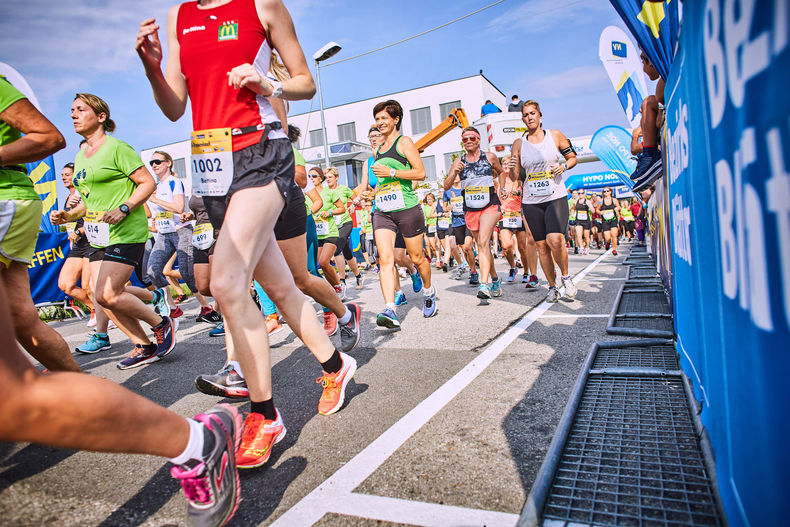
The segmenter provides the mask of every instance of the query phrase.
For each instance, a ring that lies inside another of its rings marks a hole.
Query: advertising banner
[[[666,173],[671,220],[675,318],[678,352],[702,406],[701,417],[714,449],[719,486],[731,526],[783,525],[787,520],[790,483],[790,450],[787,446],[790,429],[787,410],[790,399],[790,345],[790,132],[790,100],[786,92],[790,74],[790,2],[759,0],[737,4],[723,0],[686,2],[679,49],[666,84]]]
[[[58,277],[70,250],[70,245],[66,233],[49,233],[41,232],[38,237],[35,251],[29,266],[29,273],[32,297],[35,304],[60,301],[64,299],[65,295],[58,287]]]
[[[647,95],[646,85],[638,48],[633,43],[623,30],[615,26],[608,26],[603,31],[599,40],[599,57],[614,87],[619,100],[624,110],[631,129],[639,127],[641,118],[640,109],[642,101]]]
[[[620,177],[612,171],[607,172],[600,172],[584,174],[577,174],[569,176],[565,180],[566,187],[570,190],[583,189],[598,189],[607,186],[616,187],[622,185],[622,181]]]
[[[596,131],[591,140],[590,147],[597,157],[615,174],[619,177],[620,183],[630,188],[634,187],[629,175],[636,169],[636,161],[631,152],[631,134],[623,128],[618,126],[606,126]]]

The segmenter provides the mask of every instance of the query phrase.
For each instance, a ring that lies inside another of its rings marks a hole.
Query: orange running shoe
[[[337,332],[338,328],[338,322],[337,317],[332,311],[328,312],[324,311],[323,315],[324,321],[324,330],[328,336],[333,336]]]
[[[262,414],[249,412],[244,421],[244,430],[240,445],[236,453],[236,463],[238,469],[250,469],[260,467],[268,461],[273,446],[284,438],[286,434],[286,429],[281,418],[279,410],[277,410],[277,419],[273,421],[265,419]]]
[[[323,372],[323,376],[316,379],[316,383],[322,384],[323,388],[323,392],[319,402],[318,411],[320,414],[327,415],[337,412],[344,405],[345,390],[348,383],[355,374],[357,367],[357,362],[353,357],[341,352],[340,355],[342,359],[343,365],[340,371],[332,374]]]
[[[283,329],[283,325],[279,322],[278,315],[275,313],[266,316],[266,323],[268,334],[271,335],[278,332]]]

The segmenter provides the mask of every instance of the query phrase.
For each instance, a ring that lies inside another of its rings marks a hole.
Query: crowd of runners
[[[617,200],[609,187],[594,195],[566,189],[562,175],[578,163],[572,145],[560,130],[544,130],[539,102],[527,100],[521,109],[526,132],[512,144],[511,154],[501,159],[480,149],[480,133],[471,126],[460,131],[465,154],[455,159],[441,187],[433,191],[419,188],[426,175],[417,146],[401,132],[404,108],[394,99],[373,106],[368,137],[373,152],[355,189],[339,183],[336,168],[308,167],[295,146],[301,131],[287,123],[286,100],[310,99],[316,89],[288,13],[280,1],[198,1],[171,8],[165,26],[168,48],[165,71],[157,21],[149,18],[140,25],[136,47],[157,104],[169,119],[180,119],[190,103],[193,122],[192,191],[186,189],[168,152],[155,151],[147,167],[131,146],[116,138],[108,104],[95,94],[77,93],[70,108],[75,132],[84,138],[76,157],[60,171],[69,193],[62,208],[49,214],[51,222],[67,230],[71,248],[59,279],[61,290],[90,310],[90,336],[75,352],[94,354],[113,347],[107,330],[114,325],[131,341],[134,350],[116,366],[123,370],[159,362],[176,349],[180,304],[195,298],[201,307],[196,321],[213,325],[209,334],[222,339],[228,354],[223,368],[197,376],[196,389],[210,395],[251,400],[245,416],[226,403],[187,420],[111,382],[82,373],[63,337],[39,320],[31,298],[27,272],[41,215],[41,203],[23,166],[65,147],[63,135],[8,82],[0,79],[0,186],[2,241],[0,248],[0,320],[3,342],[0,371],[1,440],[37,442],[67,448],[166,456],[188,499],[190,520],[201,525],[224,525],[236,510],[240,493],[237,470],[261,467],[287,432],[273,395],[268,337],[287,325],[321,364],[319,414],[339,412],[357,365],[350,353],[361,341],[361,307],[346,300],[349,288],[374,287],[376,275],[382,298],[375,324],[391,330],[402,327],[396,309],[407,302],[402,281],[421,297],[423,317],[441,316],[431,273],[446,273],[475,287],[481,301],[503,296],[503,281],[537,290],[540,264],[549,302],[575,298],[576,290],[568,269],[568,248],[585,255],[592,247],[616,251],[619,238],[639,236],[645,218],[638,201]],[[237,20],[234,36],[208,64],[203,58],[215,49],[223,21]],[[39,373],[14,343],[14,339],[47,370]],[[508,274],[499,276],[494,264],[499,257],[508,261]],[[4,297],[25,300],[12,313]],[[322,324],[316,316],[313,300],[323,308]],[[359,232],[358,252],[352,232]]]

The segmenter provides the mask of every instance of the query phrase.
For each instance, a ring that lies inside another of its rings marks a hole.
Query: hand
[[[247,63],[234,67],[228,74],[228,85],[236,89],[246,88],[256,93],[264,96],[268,96],[272,94],[274,89],[271,83],[252,65]]]
[[[559,176],[563,173],[564,173],[565,169],[562,165],[555,165],[550,167],[550,169],[555,177]]]
[[[163,56],[161,43],[158,35],[159,25],[157,25],[154,18],[150,18],[143,21],[140,25],[136,39],[135,48],[144,66],[151,69],[160,69],[161,61]]]
[[[195,219],[195,218],[194,214],[190,211],[189,211],[182,213],[180,216],[180,220],[182,223],[185,222]]]
[[[70,242],[74,243],[78,242],[81,236],[81,235],[76,232],[77,231],[73,231],[67,235]]]
[[[374,200],[375,196],[375,192],[372,190],[371,190],[361,193],[361,195],[365,200],[370,201]]]
[[[378,177],[389,177],[390,173],[390,168],[384,165],[378,164],[374,164],[371,168],[374,174]]]
[[[332,215],[331,212],[332,211],[323,211],[318,215],[323,218],[325,219],[330,217]]]
[[[120,222],[127,216],[117,208],[112,210],[105,212],[99,221],[112,225],[118,224]]]
[[[61,225],[67,223],[69,220],[68,212],[61,210],[55,210],[50,213],[50,222],[54,225]]]
[[[463,168],[463,162],[462,162],[460,157],[456,157],[452,164],[450,172],[452,174],[460,173],[460,172]]]

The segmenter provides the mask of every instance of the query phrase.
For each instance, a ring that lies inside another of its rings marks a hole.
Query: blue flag
[[[621,183],[630,189],[634,186],[630,176],[636,166],[636,162],[630,150],[631,136],[624,128],[617,126],[605,126],[597,131],[593,136],[590,143],[590,148],[601,161],[619,178]]]
[[[60,232],[59,228],[51,223],[49,217],[50,212],[57,209],[57,193],[54,164],[54,158],[51,155],[43,160],[32,163],[27,163],[28,175],[32,181],[35,189],[42,201],[42,209],[41,228],[42,232],[53,233]]]

